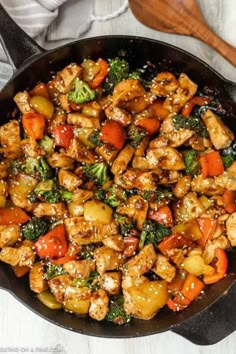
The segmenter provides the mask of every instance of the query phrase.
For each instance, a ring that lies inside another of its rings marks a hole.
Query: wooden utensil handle
[[[199,27],[197,32],[193,33],[193,36],[203,41],[213,48],[217,51],[235,67],[236,67],[236,48],[226,42],[216,34],[206,25],[202,25],[201,28]]]

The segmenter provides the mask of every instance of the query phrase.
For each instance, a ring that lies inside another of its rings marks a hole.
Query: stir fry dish
[[[194,301],[201,301],[205,287],[217,282],[226,276],[228,267],[227,250],[236,245],[236,155],[234,135],[222,120],[224,110],[211,94],[203,91],[184,73],[176,75],[170,72],[158,72],[147,80],[143,70],[131,71],[128,62],[121,57],[107,60],[99,59],[95,62],[88,58],[80,64],[72,63],[55,74],[48,83],[39,82],[33,89],[16,93],[14,100],[16,106],[10,121],[0,127],[0,261],[9,264],[17,277],[28,277],[30,289],[44,305],[52,309],[60,309],[82,316],[88,315],[98,321],[105,320],[124,325],[133,317],[144,320],[152,319],[162,307],[167,306],[170,311],[183,311]]]

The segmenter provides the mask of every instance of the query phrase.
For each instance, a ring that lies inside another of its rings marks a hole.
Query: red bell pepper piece
[[[23,114],[22,119],[22,124],[25,131],[28,136],[33,138],[36,140],[40,140],[43,138],[45,126],[45,119],[43,115],[42,114],[29,112],[30,113],[27,113]]]
[[[198,239],[197,242],[202,248],[204,248],[208,240],[211,240],[216,230],[218,224],[217,220],[208,218],[199,218],[196,220],[199,226],[200,230],[202,234],[202,238]]]
[[[225,209],[228,213],[232,213],[236,211],[236,191],[232,191],[228,190],[224,192],[223,197],[223,201]]]
[[[52,262],[53,264],[58,265],[62,265],[72,260],[78,259],[76,258],[78,257],[74,255],[74,256],[65,255],[64,257],[61,257],[57,259],[53,259]]]
[[[15,206],[13,207],[4,207],[0,208],[0,225],[21,224],[23,224],[27,222],[30,218],[20,207]]]
[[[140,119],[137,123],[137,125],[143,128],[147,131],[148,135],[152,135],[159,131],[160,125],[160,121],[156,118],[142,118],[144,119]]]
[[[96,89],[104,80],[108,74],[109,66],[107,62],[103,59],[99,58],[95,65],[98,65],[100,69],[99,71],[92,81],[89,85],[91,88],[92,89]]]
[[[200,163],[202,168],[202,172],[203,178],[217,176],[223,173],[224,171],[224,165],[221,157],[218,151],[212,151],[201,156],[200,159]]]
[[[73,130],[71,126],[72,125],[62,124],[55,128],[54,132],[53,130],[53,135],[55,142],[55,144],[62,147],[67,148],[69,147],[70,143],[74,136]]]
[[[195,105],[200,106],[206,105],[210,103],[211,101],[211,99],[207,97],[194,96],[191,100],[186,103],[181,112],[181,113],[183,116],[188,117],[190,116],[191,112]]]
[[[36,251],[39,257],[44,258],[48,257],[51,258],[59,257],[63,257],[65,256],[67,251],[68,246],[67,248],[66,234],[64,224],[60,224],[50,231],[45,235],[39,237],[39,239],[34,243]]]
[[[121,124],[118,122],[111,120],[109,121],[107,121],[101,130],[101,134],[100,139],[104,142],[110,143],[113,146],[117,149],[121,150],[125,142],[126,136],[125,131]]]
[[[188,239],[176,232],[169,236],[168,236],[162,241],[158,244],[158,248],[162,254],[163,253],[165,255],[168,253],[166,252],[174,248],[181,248],[184,246],[188,247],[192,245],[192,241],[189,239]]]
[[[205,286],[203,282],[196,277],[196,276],[192,274],[188,274],[184,282],[183,286],[181,290],[174,298],[175,299],[171,299],[167,302],[167,306],[172,310],[175,311],[179,311],[184,309],[185,308],[200,295],[201,291],[203,290]]]
[[[205,284],[212,284],[217,282],[223,278],[226,274],[228,266],[228,261],[226,252],[222,249],[220,248],[216,248],[215,251],[214,255],[216,259],[215,268],[215,273],[211,274],[205,274],[203,280]]]
[[[50,99],[49,93],[47,87],[45,83],[41,82],[39,83],[30,91],[30,95],[32,96],[36,96],[37,95],[42,96],[46,98]]]
[[[139,239],[135,237],[131,236],[128,236],[124,238],[124,248],[123,253],[125,257],[129,257],[133,256],[138,248],[139,243]]]
[[[153,220],[159,223],[169,227],[173,226],[173,220],[172,213],[169,207],[168,206],[164,206],[162,207],[156,211],[150,211],[148,218]]]

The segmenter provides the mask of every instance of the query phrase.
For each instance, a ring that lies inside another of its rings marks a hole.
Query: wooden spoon
[[[236,48],[228,44],[211,30],[206,23],[202,15],[198,5],[197,0],[129,0],[130,7],[135,17],[143,24],[149,27],[160,31],[178,34],[189,35],[198,38],[219,52],[227,60],[236,67]]]

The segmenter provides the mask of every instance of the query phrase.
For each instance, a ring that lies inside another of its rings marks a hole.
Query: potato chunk
[[[65,291],[64,296],[64,300],[63,305],[65,310],[74,313],[81,315],[86,315],[89,311],[90,304],[91,300],[91,291],[89,288],[85,287],[81,287],[68,286]]]
[[[168,297],[167,283],[164,281],[148,281],[138,286],[134,286],[127,289],[124,294],[124,308],[127,314],[130,314],[139,319],[148,320],[154,317],[157,312],[167,303],[169,296]]]

